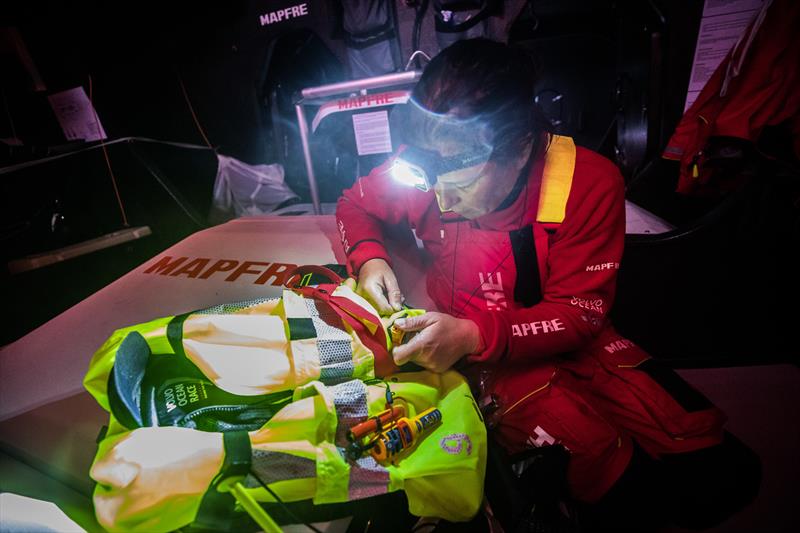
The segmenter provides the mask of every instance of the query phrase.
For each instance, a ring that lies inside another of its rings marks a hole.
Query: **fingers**
[[[380,314],[391,314],[394,310],[385,296],[383,288],[380,284],[373,282],[359,285],[356,292],[370,302]]]
[[[413,337],[408,343],[397,346],[395,346],[392,351],[392,356],[396,365],[401,366],[406,363],[413,360],[413,357],[421,348],[422,341],[417,337]]]
[[[398,311],[402,309],[402,305],[404,298],[397,281],[396,277],[392,271],[388,270],[383,276],[384,284],[388,298],[388,302],[391,306],[393,311]]]
[[[402,309],[402,305],[404,301],[404,297],[402,293],[399,289],[394,289],[389,291],[388,292],[388,299],[393,311],[398,311]]]
[[[386,261],[376,257],[364,263],[361,267],[359,274],[359,282],[357,293],[370,301],[381,315],[387,315],[402,309],[403,295],[399,288],[396,276]]]
[[[422,334],[418,334],[405,343],[394,347],[392,353],[395,363],[399,366],[410,361],[414,361],[425,366],[424,363],[415,359],[423,350],[427,341],[426,335]],[[420,331],[431,325],[435,320],[435,312],[416,316],[398,319],[393,323],[405,332],[413,332]]]
[[[401,366],[409,362],[412,352],[409,346],[411,346],[410,342],[404,345],[395,346],[392,351],[392,356],[396,365]]]

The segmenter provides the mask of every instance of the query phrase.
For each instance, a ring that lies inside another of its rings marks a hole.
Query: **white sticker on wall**
[[[50,95],[48,99],[67,140],[76,140],[93,141],[106,139],[106,134],[100,122],[95,109],[82,87],[78,87]]]
[[[352,116],[358,155],[364,155],[386,153],[392,151],[391,133],[389,129],[388,112],[385,110],[380,111],[356,114]]]

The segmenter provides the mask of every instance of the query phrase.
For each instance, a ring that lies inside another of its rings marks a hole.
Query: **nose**
[[[452,210],[452,207],[458,204],[460,200],[458,193],[451,188],[443,186],[441,183],[437,183],[434,188],[434,190],[440,210],[440,211],[444,212]]]

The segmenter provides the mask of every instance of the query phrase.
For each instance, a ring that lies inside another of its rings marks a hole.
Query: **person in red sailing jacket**
[[[404,299],[383,241],[386,227],[407,224],[423,244],[427,260],[427,290],[438,310],[400,321],[399,328],[416,334],[392,353],[397,364],[411,362],[439,373],[455,365],[469,376],[481,376],[482,394],[496,402],[494,438],[512,457],[538,447],[560,444],[569,452],[567,479],[572,498],[589,504],[594,523],[642,529],[641,516],[669,507],[678,523],[702,527],[718,522],[752,499],[760,469],[756,455],[723,429],[724,414],[673,372],[660,366],[638,346],[616,333],[608,318],[623,250],[625,230],[624,182],[617,168],[608,159],[550,132],[534,103],[535,72],[528,55],[498,42],[477,39],[460,41],[439,53],[427,66],[407,105],[392,118],[403,135],[403,145],[393,157],[342,193],[336,213],[350,273],[358,279],[358,290],[384,314],[400,309]]]

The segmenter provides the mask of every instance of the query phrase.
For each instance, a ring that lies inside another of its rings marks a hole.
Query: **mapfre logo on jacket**
[[[508,307],[507,300],[503,288],[502,275],[500,272],[490,273],[479,272],[478,275],[480,286],[486,306],[487,310],[506,310]]]
[[[565,330],[566,329],[561,319],[555,318],[556,319],[519,323],[521,324],[512,324],[511,328],[513,336],[520,337],[531,335],[535,335],[551,333]]]

